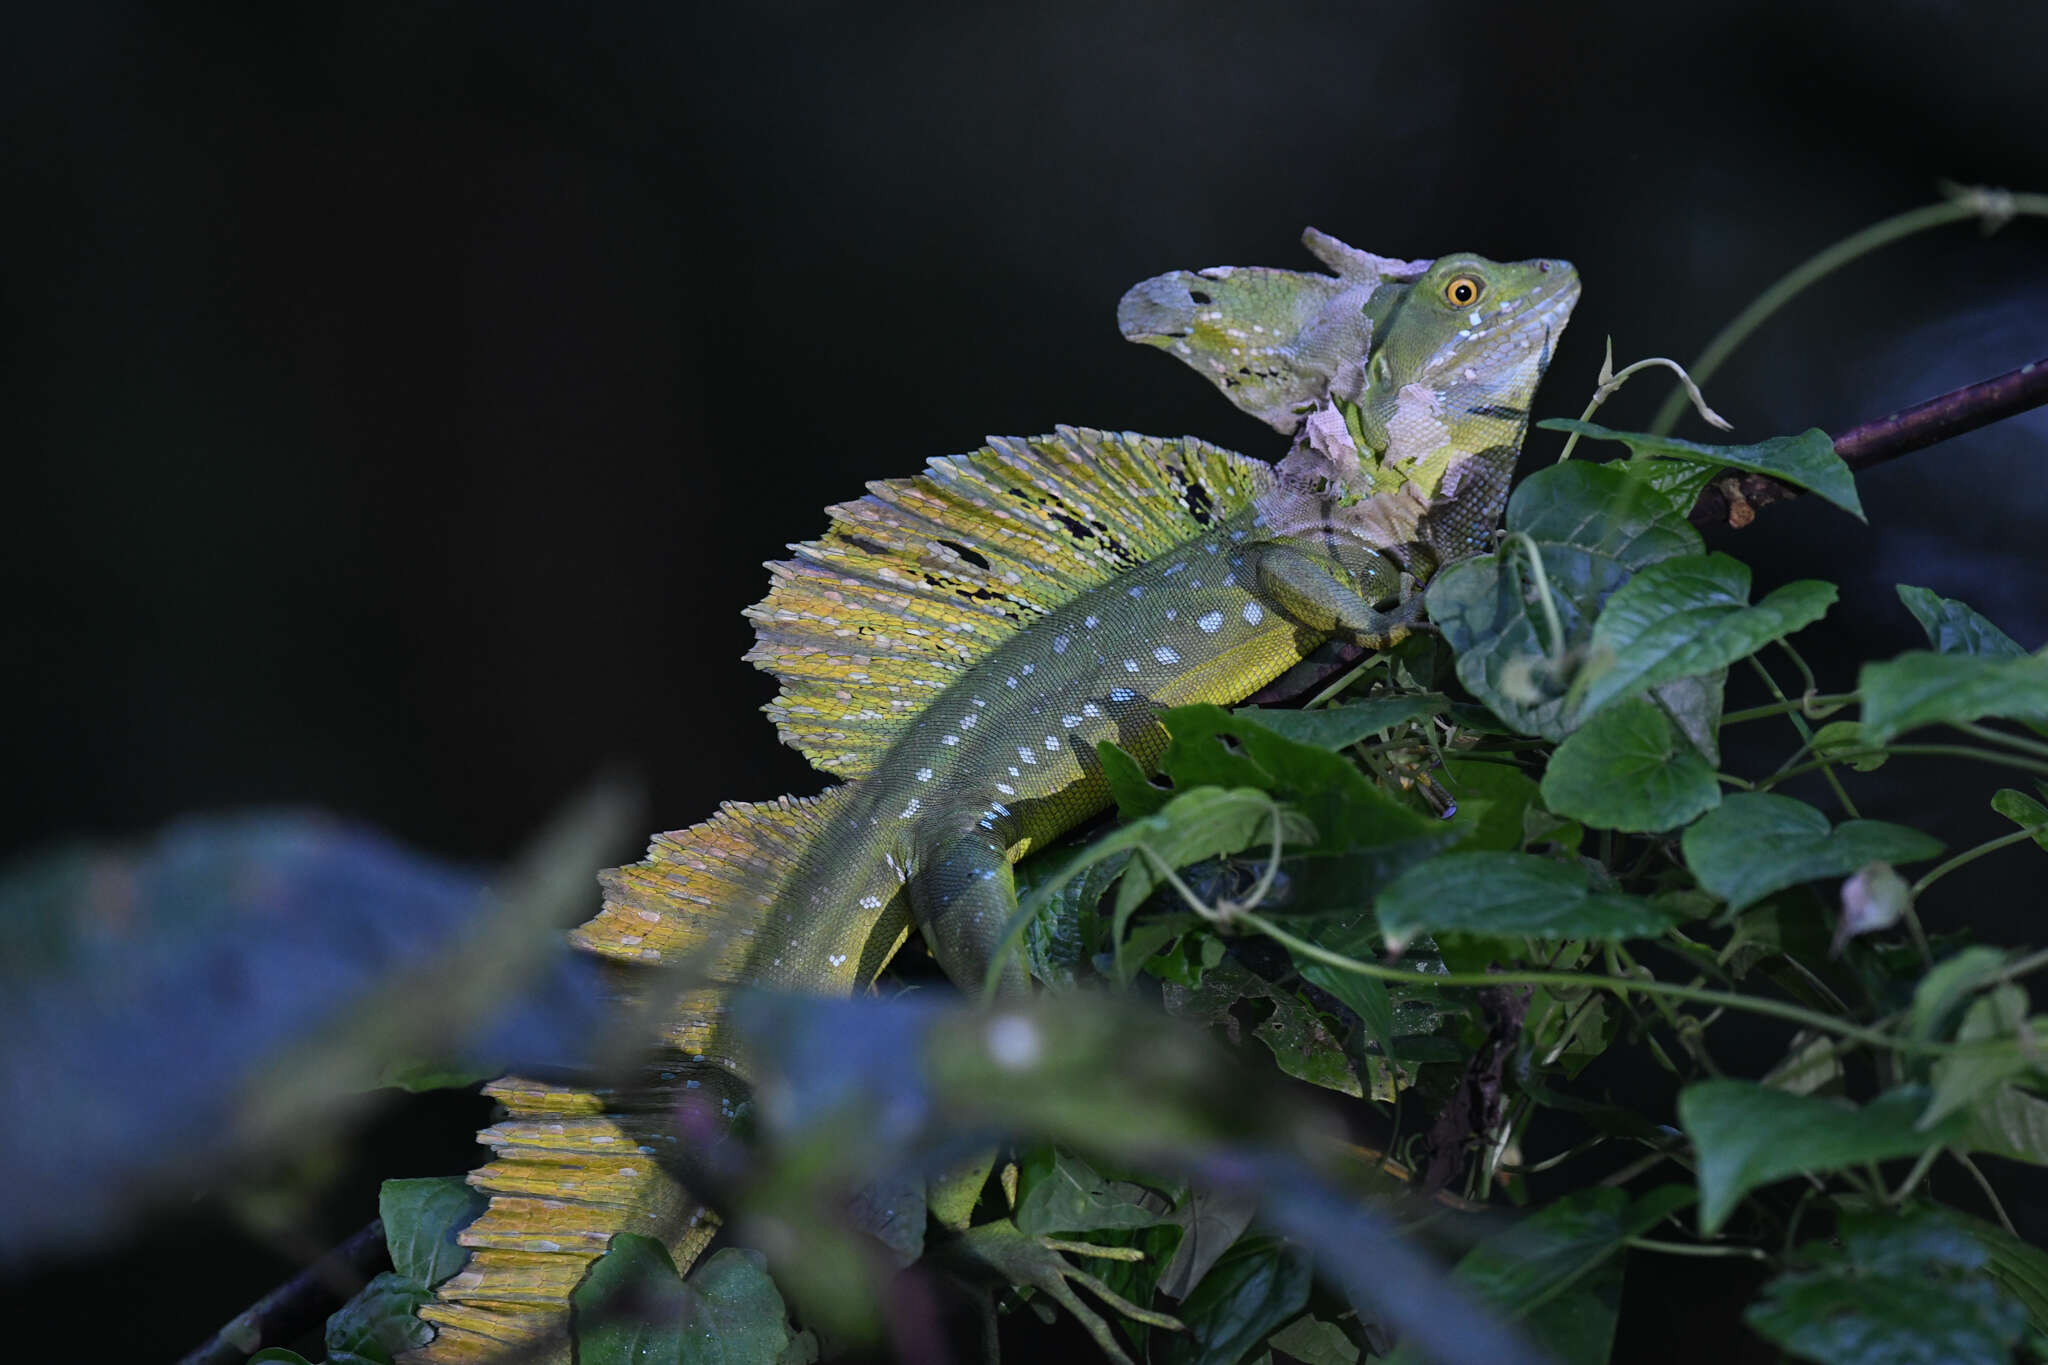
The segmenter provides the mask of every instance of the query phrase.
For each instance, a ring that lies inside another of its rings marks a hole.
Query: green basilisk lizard
[[[480,1135],[497,1157],[470,1178],[492,1201],[461,1239],[475,1254],[420,1313],[439,1329],[420,1361],[470,1361],[565,1330],[570,1292],[617,1231],[655,1234],[687,1269],[716,1223],[659,1165],[680,1107],[719,1123],[743,1097],[746,1058],[721,1009],[731,984],[839,994],[868,989],[915,927],[954,982],[976,990],[1016,906],[1011,863],[1109,804],[1095,745],[1106,738],[1151,764],[1165,749],[1160,707],[1241,701],[1331,637],[1383,648],[1419,625],[1422,586],[1443,562],[1490,547],[1537,385],[1580,290],[1565,261],[1498,263],[1469,253],[1411,262],[1372,256],[1310,230],[1304,241],[1334,274],[1223,268],[1163,275],[1132,288],[1118,310],[1123,334],[1187,360],[1239,406],[1297,440],[1277,469],[1203,443],[1067,428],[931,462],[923,476],[869,484],[869,496],[831,508],[832,527],[772,570],[749,659],[780,679],[768,709],[784,740],[845,782],[816,796],[725,806],[707,823],[655,837],[645,861],[603,874],[603,909],[571,938],[631,971],[681,964],[699,981],[665,1015],[663,1060],[629,1089],[582,1091],[505,1078],[489,1088],[509,1114]],[[1004,967],[1004,990],[1028,989],[1021,966]],[[1085,1314],[1055,1274],[1043,1287]]]

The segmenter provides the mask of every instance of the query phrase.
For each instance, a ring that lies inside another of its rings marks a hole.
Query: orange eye
[[[1471,306],[1480,298],[1484,288],[1483,282],[1474,276],[1461,274],[1448,281],[1443,290],[1444,297],[1452,306],[1462,308]]]

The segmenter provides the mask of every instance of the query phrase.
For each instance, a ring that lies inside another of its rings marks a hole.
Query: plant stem
[[[1832,763],[1823,761],[1821,771],[1845,812],[1853,819],[1860,818],[1860,813],[1842,785]],[[1803,748],[1810,749],[1814,743],[1814,735],[1800,708],[1787,711],[1788,718],[1801,738]],[[1784,703],[1788,700],[1767,668],[1752,654],[1747,661],[1762,680],[1775,698]],[[1778,644],[1784,646],[1802,672],[1810,693],[1813,689],[1815,680],[1801,657],[1782,640]]]
[[[1624,1245],[1635,1249],[1664,1254],[1699,1257],[1735,1257],[1754,1260],[1768,1264],[1772,1261],[1768,1254],[1758,1248],[1738,1245],[1709,1245],[1668,1241],[1643,1237],[1624,1238]]]
[[[294,1340],[313,1329],[389,1262],[382,1221],[375,1218],[334,1249],[253,1304],[180,1361],[179,1365],[238,1365],[260,1350]]]
[[[1953,723],[1955,728],[1977,739],[2006,745],[2016,750],[2048,759],[2048,744],[2004,732],[1976,723]]]
[[[1591,974],[1532,971],[1502,971],[1479,973],[1418,973],[1354,959],[1300,938],[1255,913],[1237,915],[1233,922],[1254,928],[1298,954],[1340,970],[1410,985],[1421,984],[1445,987],[1488,987],[1509,985],[1593,988],[1625,996],[1633,994],[1667,997],[1784,1019],[1820,1031],[1877,1047],[1926,1056],[1954,1056],[1991,1051],[1993,1044],[1958,1044],[1916,1040],[1885,1033],[1785,1002],[1653,980],[1623,979]],[[2048,954],[2041,954],[2042,965],[2029,960],[2019,966],[2048,965]]]
[[[1839,709],[1860,700],[1860,693],[1853,691],[1839,694],[1814,694],[1794,700],[1786,700],[1725,713],[1720,722],[1722,726],[1773,717],[1791,712],[1805,714],[1813,708]]]
[[[1991,1184],[1974,1162],[1968,1153],[1959,1148],[1949,1148],[1948,1152],[1972,1177],[1991,1206],[1998,1220],[2008,1234],[2018,1236],[2016,1228]]]
[[[1976,219],[1995,226],[2013,215],[2048,215],[2048,195],[1999,193],[1985,190],[1971,190],[1873,224],[1823,249],[1776,281],[1712,338],[1688,370],[1696,385],[1704,386],[1733,352],[1768,318],[1808,287],[1857,258],[1900,239],[1944,225]],[[1656,435],[1669,434],[1685,407],[1684,390],[1674,389],[1648,429]]]
[[[1911,886],[1910,895],[1915,899],[1929,886],[1950,872],[1994,851],[2012,844],[2033,839],[2041,832],[2048,829],[2048,823],[2018,829],[2009,834],[1986,841],[1941,863]]]
[[[1828,762],[1848,761],[1857,758],[1884,754],[1897,755],[1948,756],[1975,759],[1996,765],[2013,768],[2048,777],[2048,763],[2024,759],[1991,750],[1958,745],[1889,745],[1836,752],[1827,760],[1816,760],[1778,772],[1757,787],[1766,790],[1791,777],[1803,774]]]

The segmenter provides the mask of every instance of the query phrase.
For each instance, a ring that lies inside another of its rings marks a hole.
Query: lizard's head
[[[1581,291],[1577,273],[1567,261],[1546,259],[1501,263],[1468,252],[1440,257],[1413,283],[1389,321],[1371,364],[1375,381],[1419,385],[1435,395],[1441,415],[1451,422],[1476,408],[1525,411]]]

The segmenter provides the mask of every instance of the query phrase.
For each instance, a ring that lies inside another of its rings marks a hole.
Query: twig
[[[182,1359],[178,1365],[239,1365],[254,1353],[295,1340],[315,1327],[390,1263],[382,1221],[375,1218],[335,1248],[249,1307]]]
[[[1860,424],[1832,438],[1836,452],[1854,471],[1861,471],[2048,402],[2048,357],[1996,377],[1969,385],[1876,420]],[[1695,526],[1726,524],[1737,528],[1749,525],[1757,508],[1798,495],[1798,490],[1767,476],[1741,473],[1716,480],[1703,489],[1688,517]]]

